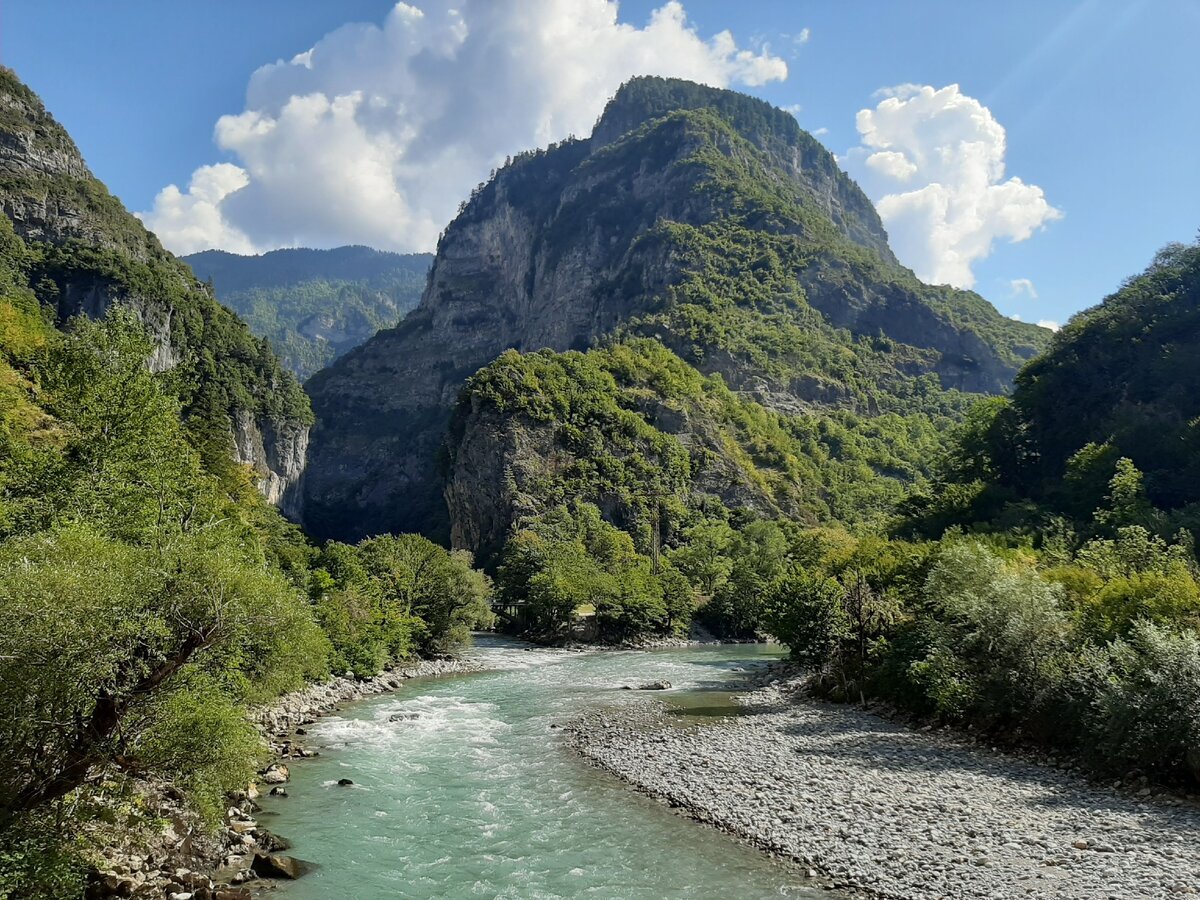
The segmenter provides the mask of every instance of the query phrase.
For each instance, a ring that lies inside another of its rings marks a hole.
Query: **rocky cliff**
[[[272,502],[280,502],[301,475],[311,419],[311,408],[294,378],[282,369],[266,344],[254,338],[239,319],[219,303],[91,173],[70,136],[45,109],[39,98],[8,69],[0,69],[0,208],[37,257],[29,282],[43,305],[51,309],[61,325],[77,314],[101,318],[114,304],[131,308],[148,328],[156,346],[149,363],[155,372],[178,371],[176,383],[185,414],[199,432],[221,435],[217,452],[233,454],[237,461],[253,467],[259,487]]]
[[[702,373],[718,375],[740,392],[789,415],[838,408],[869,414],[912,411],[931,389],[1004,391],[1019,364],[1043,343],[1042,331],[1007,321],[978,296],[925,286],[895,262],[875,209],[825,150],[782,111],[742,95],[672,80],[640,78],[619,90],[588,140],[574,140],[514,159],[472,196],[442,238],[421,304],[397,328],[382,332],[307,383],[318,419],[303,492],[304,522],[317,535],[347,537],[389,529],[450,533],[443,490],[448,454],[442,439],[464,380],[505,350],[580,350],[610,338],[652,337]],[[469,545],[478,526],[454,516],[455,539]],[[450,483],[451,500],[465,493]],[[488,491],[480,478],[471,490]]]

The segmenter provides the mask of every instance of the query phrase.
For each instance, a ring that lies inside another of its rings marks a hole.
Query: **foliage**
[[[507,544],[498,570],[497,584],[501,605],[527,604],[529,630],[548,639],[566,639],[581,612],[594,612],[600,638],[612,642],[636,640],[652,635],[669,635],[688,628],[695,599],[691,583],[667,559],[653,559],[637,551],[630,536],[605,521],[594,504],[578,503],[571,507],[559,506],[525,525]]]
[[[789,646],[793,657],[799,661],[823,663],[831,657],[840,643],[849,633],[849,621],[843,605],[843,592],[835,580],[801,571],[783,576],[770,586],[766,594],[764,624],[771,633]]]
[[[1200,581],[1190,542],[1170,544],[1138,526],[1124,527],[1114,539],[1095,539],[1064,559],[998,540],[987,544],[951,532],[933,544],[781,527],[781,523],[757,523],[782,535],[781,556],[755,573],[737,557],[725,587],[717,592],[724,623],[750,622],[787,643],[794,657],[815,669],[814,688],[837,700],[877,695],[924,715],[984,729],[996,737],[1034,740],[1080,756],[1101,770],[1137,767],[1168,779],[1200,779],[1200,759],[1194,752],[1200,720]]]
[[[1139,525],[1165,536],[1200,525],[1200,385],[1193,361],[1200,349],[1200,243],[1165,246],[1144,273],[1132,278],[1099,305],[1075,316],[1055,338],[1047,352],[1021,370],[1010,401],[987,401],[968,416],[971,431],[958,434],[941,475],[945,483],[907,507],[908,528],[931,536],[954,523],[1000,531],[1016,526],[1037,533],[1051,517],[1065,517],[1083,539],[1109,535],[1122,526]],[[966,484],[974,484],[970,499],[953,495]]]
[[[488,603],[491,596],[490,579],[472,567],[472,557],[463,551],[448,551],[418,535],[402,535],[369,538],[355,547],[330,542],[322,551],[314,584],[317,617],[333,642],[335,669],[367,677],[415,653],[433,654],[449,652],[466,644],[471,629],[491,626],[492,617]]]

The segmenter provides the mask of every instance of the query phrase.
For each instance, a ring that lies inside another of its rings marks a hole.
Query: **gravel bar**
[[[779,681],[741,697],[745,715],[683,728],[666,717],[662,703],[641,698],[581,717],[563,731],[572,747],[596,764],[685,813],[808,867],[837,886],[884,898],[1086,898],[1090,900],[1175,897],[1200,892],[1200,811],[1192,804],[1143,789],[1132,794],[1092,784],[1078,775],[996,752],[945,733],[912,730],[853,707],[826,704],[798,698],[796,681]]]

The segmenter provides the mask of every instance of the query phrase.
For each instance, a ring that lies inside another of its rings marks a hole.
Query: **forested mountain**
[[[311,410],[296,381],[271,352],[91,176],[70,138],[12,72],[0,69],[0,405],[0,898],[162,897],[180,894],[179,863],[215,870],[234,852],[247,868],[261,846],[238,836],[233,846],[219,839],[233,791],[246,791],[267,751],[247,709],[335,671],[372,675],[398,660],[452,649],[465,641],[470,627],[489,623],[489,581],[469,561],[415,535],[380,538],[357,547],[333,544],[319,551],[271,505],[301,472]],[[212,897],[206,877],[192,873],[187,894]]]
[[[302,470],[312,418],[309,403],[295,379],[281,365],[264,340],[256,339],[236,316],[221,305],[89,171],[73,141],[31,92],[9,69],[0,69],[0,206],[20,241],[10,244],[9,270],[18,284],[29,286],[42,308],[60,325],[80,314],[99,319],[116,306],[131,310],[153,335],[151,365],[155,372],[168,372],[189,428],[207,466],[216,471],[233,457],[254,467],[260,488],[271,501],[279,504]]]
[[[218,299],[245,320],[253,333],[267,339],[285,366],[303,380],[382,329],[394,326],[405,313],[417,306],[433,256],[429,254],[396,254],[356,245],[327,250],[281,249],[253,257],[213,249],[183,257],[200,279],[211,284]]]
[[[1011,400],[997,399],[973,411],[947,464],[944,489],[910,499],[909,511],[933,530],[952,523],[1012,525],[1021,521],[1038,528],[1051,516],[1063,517],[1085,533],[1095,529],[1094,514],[1111,500],[1112,477],[1125,470],[1131,495],[1126,500],[1142,508],[1125,510],[1137,522],[1163,532],[1200,526],[1200,303],[1200,245],[1173,244],[1161,250],[1146,271],[1130,279],[1102,303],[1075,316],[1055,338],[1048,350],[1021,370]]]
[[[513,159],[475,192],[442,238],[421,304],[399,327],[384,331],[309,381],[318,421],[304,492],[304,522],[316,535],[337,536],[412,529],[445,534],[473,550],[494,551],[516,515],[534,514],[561,498],[589,499],[631,532],[658,518],[659,500],[695,509],[714,502],[817,520],[872,518],[924,472],[939,432],[964,409],[970,394],[1004,392],[1020,364],[1044,346],[1048,332],[1005,319],[976,294],[924,285],[894,260],[875,209],[829,154],[786,113],[754,98],[676,80],[637,78],[619,90],[588,140],[573,140]]]

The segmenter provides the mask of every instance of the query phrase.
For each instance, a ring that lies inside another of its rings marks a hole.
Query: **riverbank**
[[[278,854],[290,848],[287,840],[261,827],[254,817],[261,794],[273,790],[286,793],[289,775],[286,760],[314,756],[297,738],[297,730],[356,701],[394,691],[411,679],[481,671],[482,665],[469,659],[441,658],[402,665],[365,680],[341,676],[309,685],[250,711],[249,717],[271,749],[270,761],[260,772],[260,778],[234,797],[218,829],[206,832],[171,783],[144,780],[131,785],[131,792],[152,821],[163,824],[119,835],[123,839],[102,851],[94,866],[89,897],[131,897],[155,900],[186,894],[189,900],[250,900],[252,893],[245,885],[261,875],[290,878],[302,871]]]
[[[680,728],[661,704],[644,699],[582,716],[563,731],[569,744],[587,759],[689,815],[830,878],[834,884],[878,897],[929,900],[933,898],[1160,898],[1200,892],[1200,810],[1171,797],[1152,797],[1149,788],[1133,796],[1087,783],[1082,777],[996,753],[941,732],[914,731],[852,707],[825,704],[798,697],[799,678],[783,678],[740,698],[745,714],[713,724]]]
[[[707,900],[727,896],[745,900],[818,900],[829,895],[791,866],[782,866],[748,846],[691,823],[582,762],[558,743],[559,727],[581,713],[645,694],[621,688],[667,680],[679,691],[705,693],[760,669],[779,655],[764,646],[718,646],[636,652],[574,652],[536,648],[498,638],[485,638],[472,652],[490,671],[475,677],[430,679],[397,693],[367,699],[305,728],[304,740],[321,755],[292,764],[288,799],[267,796],[258,820],[292,840],[290,854],[315,864],[311,873],[294,882],[279,882],[278,896],[287,900],[327,900],[331,898],[432,900],[448,897],[610,897],[625,900]]]

